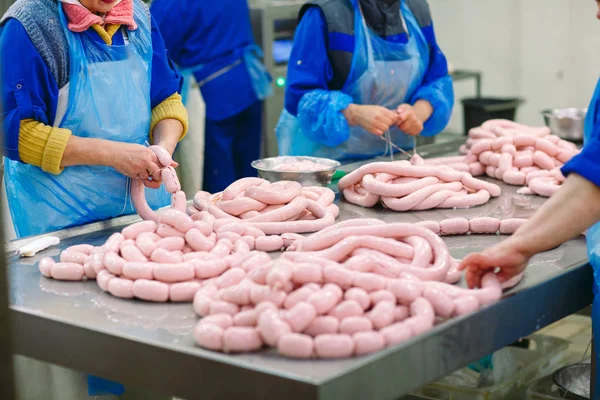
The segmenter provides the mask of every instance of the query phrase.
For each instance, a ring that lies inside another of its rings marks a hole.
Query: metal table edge
[[[461,354],[472,362],[480,358],[482,350],[490,354],[552,323],[576,312],[591,304],[593,299],[592,285],[593,277],[593,270],[588,260],[570,266],[561,274],[522,291],[507,292],[501,301],[488,306],[474,313],[453,319],[437,326],[432,330],[399,346],[392,347],[365,358],[359,365],[331,377],[319,387],[320,399],[362,399],[372,394],[374,398],[395,398],[382,393],[374,394],[382,381],[389,383],[394,378],[405,394],[422,386],[422,382],[409,383],[402,381],[398,366],[407,353],[420,346],[422,353],[439,354],[443,347],[452,345],[461,349]],[[446,375],[448,370],[455,370],[465,366],[463,362],[455,362],[450,358],[442,361],[445,367],[437,369],[434,362],[426,373],[428,376],[423,380],[431,382]],[[490,331],[491,326],[494,332],[486,338],[466,334],[465,330]],[[510,324],[497,320],[507,316],[514,316],[515,320]],[[472,338],[481,340],[481,344],[474,347]],[[374,374],[372,365],[381,365]],[[453,339],[440,342],[441,336]],[[368,382],[369,387],[366,391],[361,387]],[[520,307],[524,303],[529,303],[532,307]],[[589,286],[589,290],[580,290],[585,286]],[[579,296],[568,296],[573,293],[579,293]]]
[[[200,396],[197,392],[198,386],[215,388],[214,393],[208,398],[225,398],[254,390],[262,384],[270,388],[267,397],[282,396],[290,391],[301,393],[303,398],[314,396],[320,383],[300,376],[287,376],[283,373],[275,374],[240,365],[235,360],[218,353],[197,349],[204,353],[200,356],[193,351],[185,351],[164,345],[158,346],[152,342],[89,328],[21,310],[17,307],[10,306],[10,312],[13,323],[11,328],[14,339],[13,344],[14,353],[121,382],[139,387],[146,387],[160,393],[179,396],[191,400]],[[147,366],[142,374],[138,373],[140,366]],[[105,340],[110,340],[110,346],[102,345]],[[192,388],[187,388],[192,381],[197,385]],[[201,396],[205,398],[209,393],[203,391]],[[170,365],[178,365],[176,369],[169,368]],[[272,386],[280,387],[273,392]],[[99,361],[91,364],[90,359]],[[234,388],[230,383],[235,382]]]

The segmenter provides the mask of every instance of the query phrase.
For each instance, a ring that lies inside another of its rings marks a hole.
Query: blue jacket
[[[193,68],[196,81],[200,82],[214,73],[240,59],[244,48],[254,43],[250,21],[250,14],[246,0],[220,0],[216,1],[196,0],[154,0],[151,5],[151,11],[159,26],[169,53],[175,62],[182,70]],[[241,63],[225,74],[204,85],[201,89],[206,106],[207,119],[221,120],[232,116],[244,110],[258,100],[245,65]]]
[[[600,124],[595,124],[591,138],[585,144],[580,154],[574,157],[562,167],[561,171],[565,177],[566,176],[571,173],[575,173],[583,177],[597,186],[600,187]]]
[[[18,144],[20,121],[24,119],[33,119],[47,125],[53,125],[56,111],[59,92],[58,84],[33,44],[21,23],[14,19],[10,19],[4,24],[0,33],[0,57],[1,63],[3,114],[5,133],[4,143],[6,156],[13,160],[20,161],[18,149]],[[150,93],[152,109],[170,96],[181,90],[182,78],[169,58],[165,50],[165,46],[155,21],[152,19],[152,41],[153,51],[151,93]],[[23,87],[20,92],[26,94],[26,98],[20,98],[18,103],[13,91],[14,86],[19,80]],[[113,43],[117,45],[123,45],[123,36],[121,30],[113,36]],[[91,35],[97,42],[103,42],[96,32],[91,29],[82,34]],[[119,89],[115,88],[114,96],[119,96]]]
[[[331,86],[334,75],[333,68],[328,56],[328,30],[323,12],[317,7],[310,7],[303,15],[295,33],[294,44],[288,66],[287,83],[285,98],[285,108],[292,116],[298,116],[298,106],[303,95],[316,89],[327,90],[340,90]],[[439,133],[439,129],[429,129],[433,127],[445,127],[449,120],[454,102],[452,90],[442,93],[438,81],[442,79],[448,79],[447,60],[437,44],[432,24],[424,34],[430,47],[430,58],[427,71],[420,88],[410,100],[410,104],[414,104],[419,99],[428,100],[432,105],[435,111],[425,124],[422,135],[429,136]],[[398,37],[385,37],[390,41],[398,41]]]

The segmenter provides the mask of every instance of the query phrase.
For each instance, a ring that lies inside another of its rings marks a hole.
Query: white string
[[[413,136],[413,155],[414,157],[417,153],[417,141],[416,136]]]
[[[410,158],[413,156],[414,155],[412,155],[403,149],[399,147],[392,142],[390,138],[386,137],[384,137],[385,135],[384,136],[380,136],[381,139],[387,142],[386,151],[387,154],[387,146],[389,146],[399,151]],[[386,132],[389,133],[389,132],[390,131]]]
[[[130,197],[130,182],[131,178],[127,177],[126,184],[126,188],[125,199],[122,211],[117,215],[121,215],[126,211],[128,203],[131,204],[132,199]],[[129,202],[128,200],[129,198]]]
[[[385,133],[385,136],[387,141],[386,152],[389,151],[390,159],[390,161],[394,161],[393,155],[393,151],[391,137],[389,130],[388,129]]]

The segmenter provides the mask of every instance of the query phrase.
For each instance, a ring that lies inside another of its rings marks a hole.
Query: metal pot
[[[584,122],[587,111],[587,108],[556,108],[542,111],[546,126],[550,127],[551,133],[563,139],[573,141],[582,141],[584,136]]]
[[[561,394],[565,399],[580,400],[590,400],[590,388],[591,364],[586,363],[584,364],[577,364],[568,366],[556,371],[553,375],[553,381],[558,387]]]

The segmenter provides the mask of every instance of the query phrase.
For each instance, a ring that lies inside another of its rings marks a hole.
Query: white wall
[[[450,63],[456,68],[475,69],[483,72],[483,96],[522,96],[527,102],[518,109],[517,121],[534,125],[543,125],[540,110],[552,107],[586,107],[600,73],[600,21],[595,19],[596,2],[589,0],[429,0],[433,15],[438,40]],[[466,80],[455,83],[456,106],[449,129],[457,132],[463,129],[461,98],[474,96],[475,84]]]

